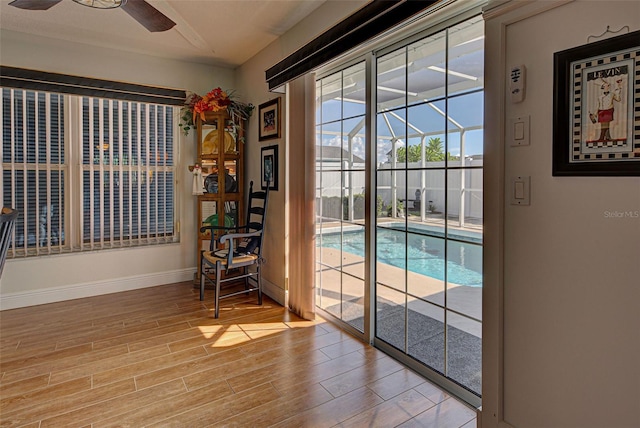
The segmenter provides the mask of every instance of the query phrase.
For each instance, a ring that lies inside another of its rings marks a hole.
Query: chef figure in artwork
[[[614,102],[621,102],[621,79],[615,80],[615,86],[613,89],[609,78],[603,78],[600,88],[600,93],[598,97],[597,116],[593,118],[600,124],[600,134],[597,141],[609,141],[613,140],[610,131],[610,124],[614,119],[614,111],[615,107]]]
[[[204,195],[203,188],[203,182],[202,169],[199,164],[195,164],[192,170],[193,178],[192,191],[192,195]]]

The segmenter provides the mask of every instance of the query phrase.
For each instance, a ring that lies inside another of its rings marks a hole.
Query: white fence
[[[391,207],[389,211],[393,212],[394,201],[397,213],[401,204],[413,214],[445,213],[445,185],[448,189],[447,202],[447,216],[459,218],[462,212],[462,219],[482,219],[483,185],[483,169],[454,169],[444,170],[445,162],[427,162],[424,170],[420,162],[409,163],[405,172],[405,163],[396,163],[396,169],[392,171],[387,163],[379,165],[377,173],[377,186],[378,204],[382,203],[385,209]],[[323,170],[316,173],[316,182],[319,186],[316,198],[318,215],[331,218],[360,219],[359,199],[358,195],[364,195],[366,177],[363,170],[345,172],[337,169],[339,164],[322,165]],[[356,207],[353,211],[344,217],[339,213],[341,196],[346,197],[350,207]],[[464,167],[482,167],[482,159],[474,160],[466,159]],[[450,161],[448,166],[459,166],[460,162]],[[415,203],[417,190],[419,194],[419,203]],[[410,184],[407,188],[407,176]],[[323,203],[319,204],[322,197]]]

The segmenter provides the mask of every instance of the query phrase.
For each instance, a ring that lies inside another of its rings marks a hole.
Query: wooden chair
[[[10,208],[3,207],[0,213],[0,277],[1,277],[10,244],[15,221],[18,215],[18,211]]]
[[[215,318],[219,318],[219,303],[221,299],[255,291],[258,291],[258,304],[262,305],[262,289],[261,266],[265,261],[262,255],[263,242],[269,190],[253,192],[253,180],[250,184],[246,223],[242,226],[231,227],[210,225],[201,227],[200,232],[205,233],[208,229],[212,235],[209,251],[202,251],[200,259],[200,301],[204,300],[205,285],[207,281],[215,286]],[[244,289],[221,294],[221,285],[228,282],[235,282],[244,278]],[[223,235],[216,239],[215,231],[225,231]]]

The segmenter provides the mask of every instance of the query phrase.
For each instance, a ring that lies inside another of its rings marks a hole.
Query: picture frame
[[[280,138],[280,96],[274,99],[259,105],[259,141],[269,140],[271,139]]]
[[[271,146],[263,147],[261,150],[261,186],[263,190],[267,188],[267,184],[270,183],[269,190],[278,191],[278,145],[273,145]]]
[[[640,176],[640,85],[636,75],[640,72],[640,30],[554,53],[553,114],[553,155],[552,176]]]

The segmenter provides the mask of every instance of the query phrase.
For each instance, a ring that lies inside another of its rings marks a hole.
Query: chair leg
[[[204,301],[205,278],[204,273],[205,275],[204,268],[204,261],[203,263],[204,258],[201,253],[200,260],[200,301]]]
[[[221,282],[220,284],[221,279],[221,275],[222,267],[220,262],[216,262],[216,273],[215,296],[215,315],[214,313],[215,318],[219,318],[219,304],[220,296]]]
[[[262,285],[261,268],[259,263],[257,266],[257,275],[258,295],[258,304],[262,306]]]
[[[241,269],[243,269],[244,281],[245,290],[249,290],[250,286],[249,280],[249,276],[246,275],[249,273],[249,267],[245,267]],[[244,294],[248,296],[251,293],[248,291]]]

